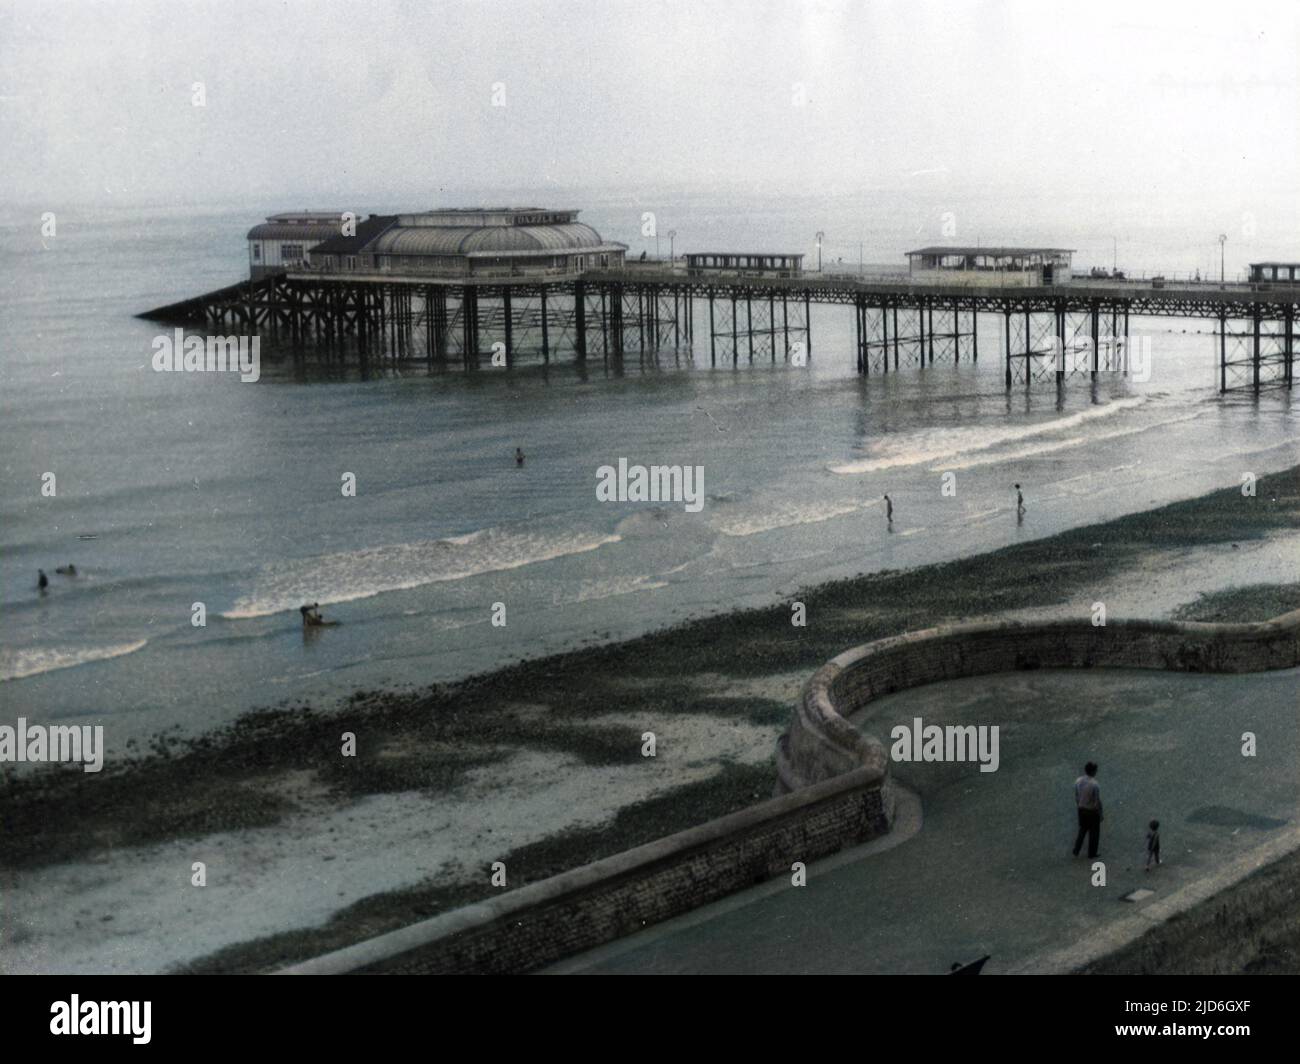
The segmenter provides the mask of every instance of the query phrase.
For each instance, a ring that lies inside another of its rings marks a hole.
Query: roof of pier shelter
[[[1077,249],[1050,247],[1003,246],[979,245],[975,246],[931,246],[907,252],[907,254],[981,254],[1006,255],[1049,252],[1053,253],[1072,252]]]
[[[689,260],[696,260],[706,258],[734,258],[800,260],[805,257],[805,253],[781,252],[730,252],[709,251],[705,252],[689,252],[684,255]]]
[[[997,257],[1025,257],[1037,255],[1050,255],[1073,254],[1076,249],[1043,247],[972,246],[932,246],[905,252],[909,257],[917,255],[938,256]]]
[[[805,253],[784,252],[778,251],[742,251],[694,251],[685,253],[690,257],[714,256],[747,257],[781,257],[786,258],[803,257]]]
[[[312,250],[314,254],[355,254],[362,251],[371,254],[406,256],[431,256],[537,258],[568,252],[593,253],[625,252],[628,245],[604,240],[591,226],[575,221],[577,210],[549,210],[541,208],[446,208],[423,212],[373,216],[358,224],[354,236],[335,235]]]
[[[344,212],[299,212],[295,213],[285,213],[269,216],[265,222],[257,224],[248,231],[247,240],[324,239],[339,233],[344,217]]]
[[[340,222],[349,212],[342,210],[309,210],[305,209],[298,211],[286,211],[267,216],[267,222],[295,222],[302,224]]]
[[[421,255],[463,255],[478,252],[493,252],[501,254],[574,250],[616,249],[614,245],[605,245],[599,233],[583,223],[526,226],[522,225],[447,226],[418,225],[412,226],[402,224],[399,218],[399,223],[381,235],[371,250],[377,253]]]
[[[509,226],[559,226],[575,223],[580,210],[574,209],[553,209],[531,206],[527,207],[462,207],[438,208],[417,212],[404,212],[399,215],[399,224],[404,227],[456,227],[473,228]]]
[[[372,215],[363,221],[357,223],[354,235],[346,236],[338,233],[312,249],[312,254],[357,254],[377,237],[393,225],[398,220],[396,215]]]

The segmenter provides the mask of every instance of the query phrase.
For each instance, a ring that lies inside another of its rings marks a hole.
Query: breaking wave
[[[974,452],[987,450],[1021,440],[1076,428],[1093,420],[1112,416],[1144,404],[1148,401],[1144,396],[1117,400],[1102,407],[1094,407],[1050,421],[1016,428],[956,428],[917,432],[882,441],[877,454],[871,457],[831,466],[829,471],[843,475],[858,475],[897,467],[939,462]]]
[[[733,537],[749,536],[776,529],[800,525],[819,523],[866,509],[881,506],[879,498],[866,501],[824,502],[778,502],[761,510],[726,512],[716,520],[716,527],[722,534]]]
[[[148,643],[147,638],[132,642],[108,646],[75,648],[67,647],[0,648],[0,682],[17,679],[126,655],[141,649]]]
[[[1076,436],[1056,441],[1047,441],[1021,448],[976,456],[961,461],[945,462],[931,468],[932,472],[961,470],[1006,461],[1026,459],[1092,443],[1140,434],[1169,425],[1187,421],[1200,417],[1200,413],[1192,413],[1183,416],[1153,423],[1149,425],[1139,426],[1085,436]]]
[[[457,537],[381,546],[265,565],[256,578],[254,589],[241,597],[222,616],[227,619],[250,619],[295,609],[307,602],[335,604],[444,581],[455,581],[491,572],[507,570],[593,550],[620,541],[620,536],[589,531],[560,533],[492,528]]]

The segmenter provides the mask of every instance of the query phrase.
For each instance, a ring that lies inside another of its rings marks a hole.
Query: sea
[[[466,371],[423,363],[353,365],[293,359],[264,347],[260,380],[244,384],[236,374],[158,373],[151,366],[154,339],[171,330],[136,314],[247,277],[247,229],[275,210],[342,207],[366,212],[488,202],[582,208],[583,219],[636,255],[705,250],[802,252],[813,266],[820,231],[825,269],[904,268],[903,252],[921,244],[967,242],[1073,246],[1076,264],[1187,274],[1217,266],[1216,226],[1135,207],[1096,227],[1086,206],[911,190],[777,196],[760,188],[539,189],[431,194],[428,203],[341,204],[297,201],[199,205],[53,205],[55,234],[42,233],[43,209],[4,208],[0,229],[0,721],[104,725],[109,756],[161,733],[199,735],[254,709],[337,704],[358,690],[412,691],[557,651],[576,650],[743,606],[785,610],[802,588],[835,578],[965,557],[1240,483],[1300,461],[1300,422],[1287,393],[1218,396],[1215,340],[1209,322],[1133,318],[1130,337],[1150,344],[1151,373],[1004,389],[998,319],[980,321],[979,359],[863,378],[855,372],[852,310],[814,306],[809,364],[709,362],[704,307],[696,309],[697,350]],[[600,500],[598,469],[619,463],[702,467],[704,505]],[[298,608],[313,601],[338,627],[303,633]],[[885,520],[884,493],[895,503],[892,529]],[[1015,483],[1027,502],[1018,521]]]

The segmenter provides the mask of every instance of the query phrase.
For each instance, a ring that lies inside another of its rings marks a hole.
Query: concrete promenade
[[[952,681],[906,691],[871,704],[853,722],[887,741],[890,728],[919,716],[928,724],[999,725],[1001,768],[983,775],[976,764],[894,764],[895,778],[920,796],[922,824],[910,807],[896,835],[809,866],[805,888],[779,879],[554,966],[552,972],[639,973],[944,973],[952,962],[992,955],[985,974],[1063,970],[1110,950],[1148,926],[1300,842],[1300,670],[1222,675],[1108,670],[1019,672]],[[1105,808],[1099,856],[1106,866],[1107,886],[1092,886],[1089,861],[1070,857],[1075,827],[1071,785],[1087,759],[1097,760]],[[1143,871],[1146,823],[1160,819],[1164,865],[1148,874]],[[1256,735],[1257,757],[1242,757],[1242,733]],[[1121,900],[1137,886],[1155,891],[1138,903]]]

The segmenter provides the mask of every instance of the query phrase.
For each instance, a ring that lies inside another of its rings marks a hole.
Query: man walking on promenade
[[[1088,859],[1095,859],[1097,855],[1102,814],[1102,804],[1099,785],[1095,778],[1099,766],[1091,761],[1085,765],[1084,774],[1075,781],[1074,788],[1079,827],[1072,854],[1078,856],[1085,837],[1088,836]]]

